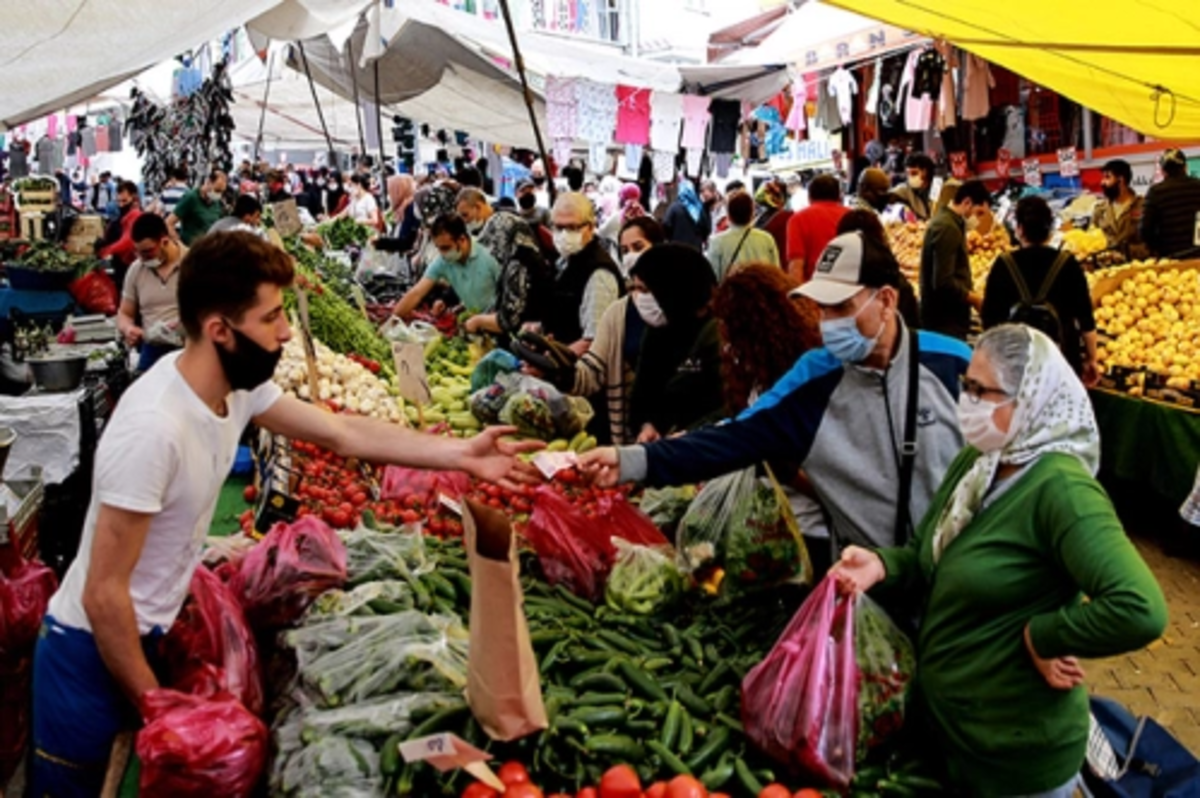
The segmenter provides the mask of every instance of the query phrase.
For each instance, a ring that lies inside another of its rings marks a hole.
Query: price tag
[[[567,470],[578,465],[579,461],[575,452],[551,452],[541,451],[533,457],[532,462],[539,470],[547,480],[552,479],[558,472]]]
[[[297,298],[297,305],[299,313],[299,325],[301,332],[301,338],[304,350],[311,398],[314,403],[318,400],[318,377],[314,344],[312,339],[307,295],[307,290],[298,287],[295,291]]]
[[[1042,187],[1041,163],[1036,159],[1028,159],[1022,162],[1023,171],[1026,184],[1032,187]]]
[[[951,152],[949,155],[952,176],[960,180],[965,179],[968,175],[968,164],[966,152]]]
[[[452,733],[444,733],[402,743],[399,747],[400,754],[407,763],[426,762],[441,772],[461,768],[496,790],[503,791],[504,785],[495,774],[485,763],[492,758],[489,754],[473,746]]]
[[[1077,150],[1072,147],[1057,150],[1057,154],[1060,170],[1061,177],[1072,178],[1078,176],[1079,172],[1079,168],[1077,158]]]
[[[461,518],[463,514],[462,504],[443,494],[438,494],[438,502],[444,507],[457,516]]]
[[[289,199],[284,201],[271,204],[273,221],[276,229],[284,236],[290,236],[300,232],[303,228],[298,213],[296,199]]]
[[[397,385],[401,396],[409,402],[420,405],[429,404],[432,398],[425,370],[424,347],[420,343],[392,342],[392,348],[397,378]]]
[[[1002,148],[997,151],[996,171],[999,178],[1007,180],[1010,176],[1011,172],[1012,153],[1008,149]]]

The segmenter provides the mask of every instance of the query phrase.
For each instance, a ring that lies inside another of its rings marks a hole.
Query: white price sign
[[[1042,187],[1041,163],[1036,159],[1029,159],[1022,162],[1024,176],[1026,184],[1033,187]]]
[[[442,773],[460,767],[481,781],[502,792],[505,786],[485,763],[492,758],[489,754],[471,745],[454,734],[444,733],[410,741],[400,744],[399,751],[403,759],[409,763],[425,761]]]

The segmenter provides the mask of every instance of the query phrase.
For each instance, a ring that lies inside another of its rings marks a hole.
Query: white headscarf
[[[981,455],[957,484],[937,524],[933,540],[933,559],[936,564],[944,551],[970,523],[979,511],[1001,464],[1022,466],[1032,463],[1048,452],[1062,452],[1076,456],[1094,477],[1098,470],[1100,453],[1098,428],[1086,390],[1053,341],[1041,332],[1025,326],[1030,338],[1029,358],[1016,396],[1009,441],[1002,449]]]

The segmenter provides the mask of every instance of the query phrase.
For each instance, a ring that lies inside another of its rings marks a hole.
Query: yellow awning
[[[1080,3],[1056,0],[822,0],[827,3],[934,38],[944,39],[1157,140],[1200,140],[1200,3],[1196,0],[1094,0]]]

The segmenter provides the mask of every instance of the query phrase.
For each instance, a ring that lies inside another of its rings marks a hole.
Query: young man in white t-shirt
[[[32,796],[98,795],[115,734],[137,718],[130,715],[147,692],[159,686],[148,657],[155,639],[170,628],[185,598],[223,484],[244,429],[250,421],[279,435],[310,441],[340,453],[373,462],[463,471],[490,481],[531,481],[533,473],[515,457],[530,447],[500,441],[512,428],[491,428],[472,440],[432,437],[391,424],[326,412],[283,394],[270,380],[290,331],[283,309],[282,289],[293,281],[291,257],[249,232],[214,233],[199,239],[183,261],[179,278],[179,316],[188,338],[184,350],[166,356],[124,394],[102,438],[96,456],[93,493],[78,554],[50,605],[35,654]]]

